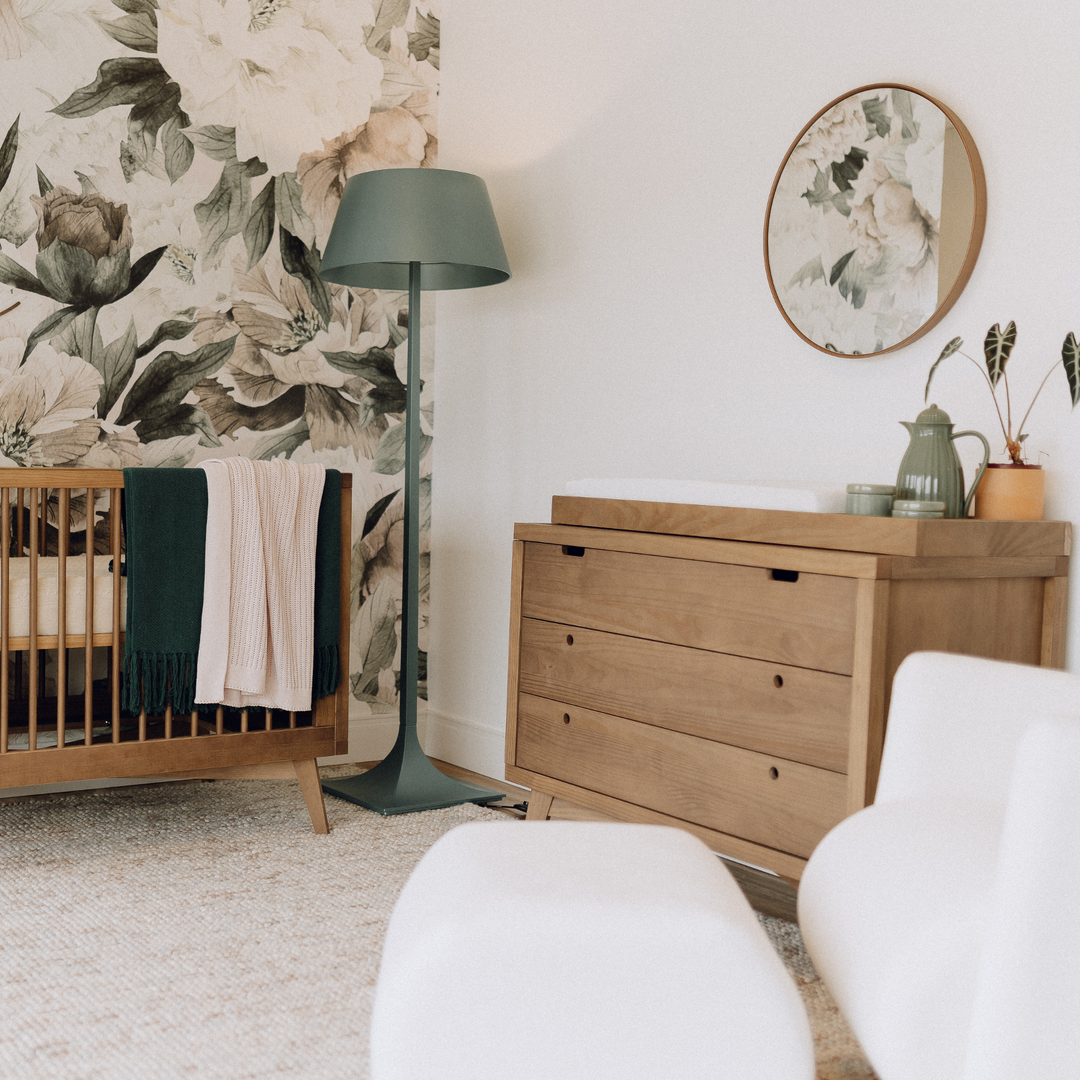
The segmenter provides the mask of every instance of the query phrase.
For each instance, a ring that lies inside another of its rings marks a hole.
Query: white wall
[[[898,422],[920,412],[927,370],[947,339],[961,334],[977,358],[987,326],[1015,318],[1020,330],[1011,366],[1016,397],[1029,396],[1057,355],[1067,330],[1080,332],[1077,275],[1080,242],[1077,42],[1080,10],[1063,2],[912,0],[903,5],[712,0],[448,0],[443,11],[440,166],[480,173],[488,182],[515,277],[497,288],[441,294],[438,301],[430,710],[439,723],[438,753],[501,777],[512,523],[549,520],[550,498],[571,478],[611,476],[892,482],[908,440]],[[763,265],[762,227],[770,185],[790,142],[821,106],[854,87],[884,80],[915,86],[952,107],[972,133],[985,164],[989,211],[981,257],[966,291],[942,323],[922,341],[877,360],[827,357],[801,341],[785,324],[771,298]],[[1071,419],[1064,373],[1058,370],[1038,403],[1028,447],[1048,454],[1048,516],[1080,520],[1080,419]],[[934,397],[960,428],[977,427],[1000,447],[986,386],[968,363],[955,358],[936,375]],[[1069,667],[1080,671],[1080,633],[1071,634]]]

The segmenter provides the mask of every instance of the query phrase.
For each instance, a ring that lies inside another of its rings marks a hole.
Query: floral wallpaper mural
[[[408,332],[407,294],[343,288],[322,281],[317,270],[344,183],[355,172],[390,167],[430,167],[435,164],[440,15],[436,0],[0,0],[0,465],[187,466],[211,456],[316,460],[354,474],[352,689],[356,715],[389,710],[396,699],[401,546],[405,342]],[[426,356],[422,404],[425,449],[432,445],[431,361]],[[422,550],[426,552],[431,480],[424,478]],[[422,622],[426,622],[426,577],[422,584]]]

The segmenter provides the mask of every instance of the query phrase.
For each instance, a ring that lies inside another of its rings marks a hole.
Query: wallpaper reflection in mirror
[[[770,200],[766,230],[766,263],[777,304],[795,330],[817,348],[846,355],[866,355],[895,349],[926,332],[942,316],[964,285],[978,251],[985,205],[978,156],[961,126],[934,101],[903,86],[876,86],[858,91],[832,104],[803,131],[780,170]]]

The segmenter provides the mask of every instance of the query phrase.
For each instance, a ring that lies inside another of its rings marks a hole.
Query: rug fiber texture
[[[367,1033],[381,942],[394,901],[413,866],[439,836],[464,821],[506,820],[500,812],[471,805],[386,818],[328,796],[329,837],[313,834],[297,784],[283,781],[221,781],[113,789],[0,804],[0,1072],[4,1080],[265,1080],[368,1080]],[[807,1001],[818,1049],[819,1080],[872,1080],[872,1074],[810,965],[793,924],[761,917]]]

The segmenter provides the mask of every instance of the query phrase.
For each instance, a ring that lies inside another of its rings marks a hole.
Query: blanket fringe
[[[158,715],[164,712],[166,706],[171,703],[174,712],[189,713],[194,708],[195,678],[197,655],[192,653],[156,653],[137,651],[125,657],[121,693],[121,704],[124,709],[136,715],[143,707],[149,715]]]
[[[313,703],[326,696],[334,693],[337,689],[341,679],[341,670],[338,645],[334,644],[320,646],[315,649],[312,683],[312,697]]]

